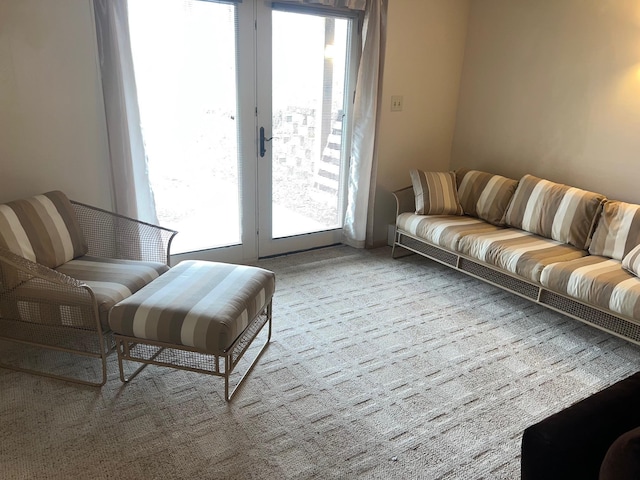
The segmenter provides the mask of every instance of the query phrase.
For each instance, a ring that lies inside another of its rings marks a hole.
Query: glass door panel
[[[262,0],[245,0],[241,2],[186,0],[129,0],[129,21],[135,75],[150,179],[161,225],[180,231],[172,246],[175,261],[187,258],[237,262],[340,242],[350,133],[350,112],[358,46],[353,40],[357,15],[320,7],[282,5]]]
[[[347,19],[275,10],[272,17],[272,143],[272,238],[279,238],[340,228],[342,220],[343,200],[341,184],[343,180],[342,155],[342,126],[344,106],[347,43],[349,23]]]
[[[271,24],[261,30],[258,23],[258,47],[263,53],[258,55],[258,72],[271,72],[258,87],[258,126],[266,125],[259,163],[259,255],[263,256],[339,243],[345,205],[345,189],[350,132],[349,120],[353,87],[350,82],[355,78],[354,56],[356,44],[352,39],[356,17],[334,14],[321,9],[275,5],[270,13]],[[270,57],[270,64],[259,62],[262,57]]]
[[[129,2],[129,15],[132,49],[145,146],[148,158],[149,175],[154,194],[159,221],[162,225],[179,231],[172,245],[173,254],[241,244],[240,184],[238,146],[236,68],[236,7],[232,5],[198,1],[134,0]]]

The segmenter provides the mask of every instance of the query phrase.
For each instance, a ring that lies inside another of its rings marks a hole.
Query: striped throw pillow
[[[456,171],[456,178],[459,200],[465,214],[482,219],[492,224],[500,226],[504,224],[503,218],[510,201],[516,189],[518,182],[502,176],[474,170],[460,169]]]
[[[57,267],[76,257],[86,254],[87,250],[87,245],[79,225],[72,206],[65,194],[59,191],[54,191],[28,198],[14,201],[0,205],[0,246],[18,255],[51,268]]]
[[[586,249],[601,205],[605,198],[603,195],[556,183],[530,175],[525,175],[519,182],[510,205],[505,216],[505,224],[564,243],[570,244],[578,248]]]
[[[425,215],[463,215],[463,210],[459,202],[454,172],[427,172],[411,169],[410,174],[415,195],[416,210],[416,214]]]
[[[640,276],[640,244],[635,247],[627,254],[626,254],[622,261],[622,267],[631,273],[636,276]]]
[[[593,236],[589,251],[593,255],[603,256],[615,259],[621,261],[636,245],[640,244],[640,205],[631,204],[619,201],[608,200],[604,204],[601,216]]]

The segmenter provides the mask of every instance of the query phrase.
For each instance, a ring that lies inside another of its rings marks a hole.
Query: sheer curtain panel
[[[386,31],[387,0],[369,0],[366,5],[363,33],[363,49],[358,74],[354,108],[354,122],[348,185],[348,196],[344,227],[344,243],[359,248],[372,245],[373,201],[375,190],[376,157],[375,144],[377,122],[379,90],[384,58],[384,47]]]
[[[94,0],[94,5],[99,61],[101,73],[110,153],[115,209],[117,213],[152,223],[157,223],[157,219],[152,191],[150,186],[139,112],[128,25],[128,8],[126,0]]]

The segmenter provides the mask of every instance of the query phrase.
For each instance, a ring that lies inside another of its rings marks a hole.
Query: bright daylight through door
[[[272,76],[273,147],[272,162],[273,238],[339,228],[342,222],[343,204],[343,141],[345,97],[345,74],[349,21],[345,19],[280,11],[273,11]]]
[[[334,243],[339,236],[345,205],[345,189],[350,130],[349,115],[354,88],[348,86],[354,75],[349,63],[353,55],[353,17],[329,14],[327,10],[289,7],[256,0],[245,0],[241,3],[189,0],[129,0],[129,21],[135,74],[150,178],[160,224],[179,231],[172,248],[173,254],[240,245],[254,257]],[[259,31],[271,31],[270,41],[261,38]],[[257,112],[271,112],[266,119]],[[246,110],[246,101],[254,102]]]
[[[129,0],[129,24],[143,134],[158,218],[161,225],[178,230],[172,249],[174,254],[240,243],[240,207],[236,102],[236,46],[235,7],[231,5],[197,1],[153,0]]]

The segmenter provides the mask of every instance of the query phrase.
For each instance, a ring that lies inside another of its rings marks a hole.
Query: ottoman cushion
[[[130,297],[115,305],[110,311],[109,324],[112,330],[119,335],[191,347],[204,353],[223,354],[270,301],[275,289],[275,274],[267,270],[249,266],[200,261],[183,261]]]

